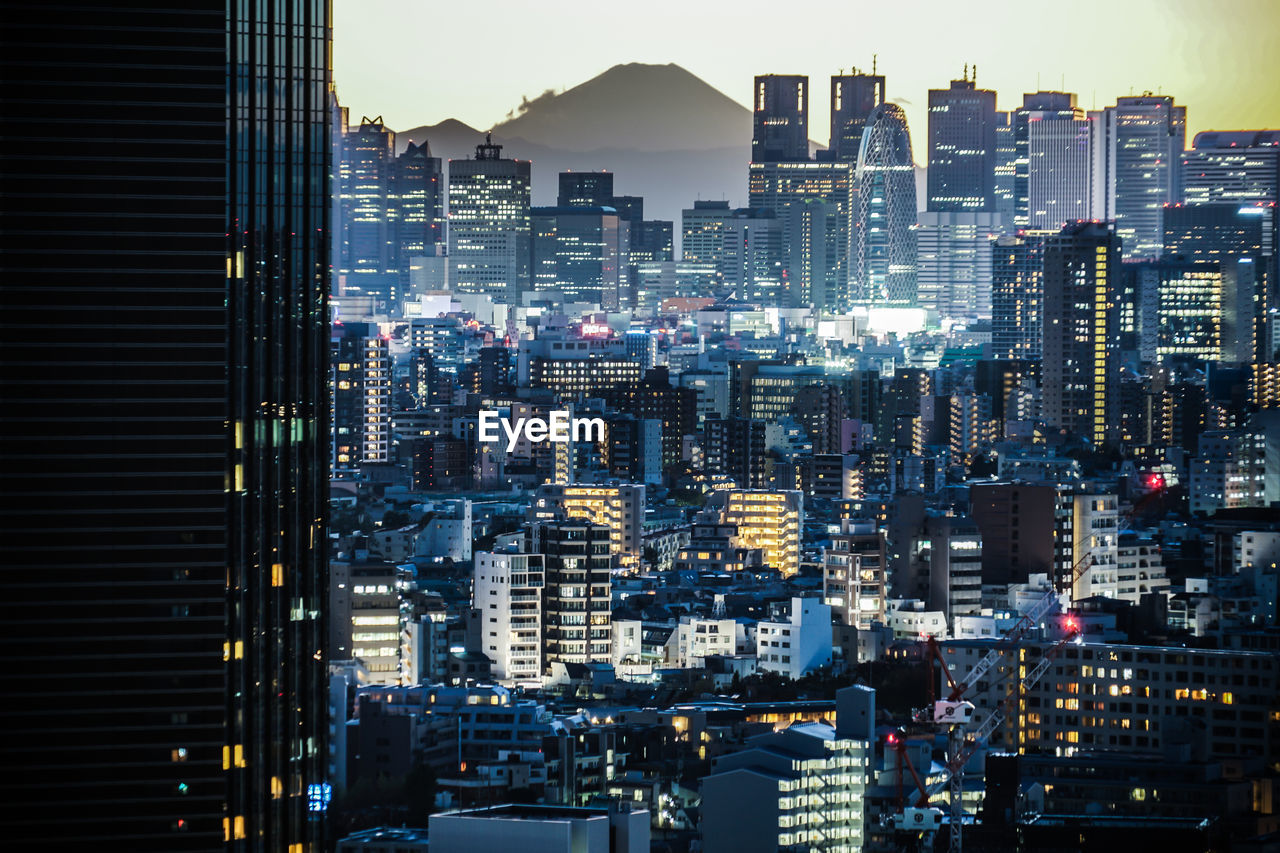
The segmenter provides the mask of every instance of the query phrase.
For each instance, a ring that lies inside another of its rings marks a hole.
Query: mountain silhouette
[[[644,196],[646,219],[672,219],[679,234],[680,212],[698,199],[727,199],[735,206],[746,206],[752,120],[751,111],[679,66],[632,63],[613,67],[586,82],[559,93],[549,91],[525,101],[511,111],[509,118],[492,127],[493,141],[504,146],[503,157],[532,160],[533,204],[555,204],[560,171],[612,170],[616,194]],[[452,118],[434,125],[413,128],[397,134],[400,147],[427,139],[433,156],[449,159],[471,158],[484,133]]]

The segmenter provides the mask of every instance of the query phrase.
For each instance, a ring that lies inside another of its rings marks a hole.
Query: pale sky
[[[917,161],[924,150],[927,92],[960,77],[965,63],[978,64],[978,86],[998,90],[1000,110],[1019,106],[1022,94],[1039,88],[1077,92],[1084,109],[1110,105],[1118,95],[1164,92],[1188,108],[1188,146],[1195,131],[1207,129],[1280,128],[1280,0],[1022,0],[873,0],[759,2],[755,0],[652,0],[609,2],[580,0],[452,0],[334,0],[334,75],[339,97],[355,117],[381,114],[389,126],[400,130],[453,117],[483,130],[499,121],[526,96],[572,87],[621,62],[677,63],[742,104],[748,104],[754,74],[809,74],[813,105],[809,118],[811,139],[827,142],[827,77],[843,68],[870,68],[875,53],[890,98],[906,108]]]

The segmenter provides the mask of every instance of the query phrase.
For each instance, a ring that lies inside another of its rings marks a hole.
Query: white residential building
[[[779,673],[791,679],[797,679],[818,668],[830,665],[832,658],[832,630],[831,608],[819,599],[794,597],[791,601],[789,617],[784,621],[762,621],[758,624],[756,640],[758,670]]]
[[[700,668],[704,666],[704,659],[711,655],[731,655],[748,652],[745,626],[732,618],[704,618],[684,616],[677,627],[678,643],[678,657],[677,666],[681,668]]]
[[[491,661],[493,677],[504,682],[540,682],[543,670],[542,649],[542,596],[545,579],[543,555],[535,554],[477,552],[475,558],[472,607],[479,613],[481,648]]]

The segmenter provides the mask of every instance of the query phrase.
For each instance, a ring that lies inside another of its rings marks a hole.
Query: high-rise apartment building
[[[391,441],[391,380],[392,366],[388,340],[381,335],[377,325],[369,323],[334,324],[330,368],[333,415],[331,429],[332,451],[332,474],[336,477],[351,477],[365,464],[387,463],[390,459]]]
[[[992,250],[992,356],[998,359],[1040,360],[1043,339],[1044,283],[1044,248],[1049,232],[1022,232],[1014,236],[1000,236]]]
[[[530,161],[502,159],[502,146],[488,140],[477,147],[475,159],[449,161],[448,270],[450,288],[460,293],[488,295],[501,302],[517,302],[531,284]]]
[[[544,585],[542,597],[543,672],[554,662],[574,663],[609,662],[611,658],[611,611],[610,529],[583,519],[538,522],[526,529],[525,553],[544,555]]]
[[[7,4],[2,21],[4,211],[0,239],[4,488],[3,651],[10,680],[5,690],[2,806],[5,842],[18,849],[192,851],[319,849],[324,838],[321,789],[327,768],[326,557],[330,132],[328,3],[276,4]]]
[[[976,70],[973,79],[953,80],[948,89],[929,90],[927,208],[931,212],[971,212],[996,210],[995,176],[996,152],[996,91],[976,88]]]
[[[593,484],[562,485],[548,484],[539,487],[528,508],[530,522],[559,519],[585,519],[609,529],[610,552],[637,563],[642,545],[646,489],[644,485],[623,483],[615,485]]]
[[[884,531],[877,529],[874,522],[845,519],[841,523],[841,532],[832,536],[831,545],[823,552],[823,601],[831,607],[833,619],[843,624],[869,630],[872,622],[884,622],[888,595],[886,545]]]
[[[764,564],[777,570],[786,578],[799,572],[800,550],[800,532],[803,522],[803,494],[798,491],[761,491],[737,489],[712,494],[719,502],[721,524],[737,525],[739,539],[744,547],[762,549]]]
[[[916,223],[916,185],[909,132],[904,111],[896,104],[886,103],[876,108],[869,117],[859,153],[855,178],[857,205],[852,253],[853,280],[852,289],[855,300],[871,305],[915,306],[917,299],[917,249],[914,231]]]
[[[1116,221],[1116,234],[1121,239],[1124,259],[1156,258],[1161,254],[1163,229],[1163,206],[1183,201],[1183,157],[1185,146],[1186,108],[1175,105],[1173,96],[1147,95],[1117,98],[1116,105],[1094,114],[1095,166],[1100,187],[1099,202],[1094,205],[1093,218]]]
[[[864,74],[855,69],[849,74],[833,75],[830,80],[830,131],[829,152],[834,159],[850,162],[856,162],[863,132],[868,118],[873,110],[885,101],[885,80],[884,75]]]
[[[542,598],[545,588],[544,557],[540,554],[476,552],[472,596],[472,608],[478,615],[480,648],[491,659],[493,677],[504,682],[531,682],[540,684],[543,673]]]
[[[1050,425],[1101,444],[1116,437],[1119,424],[1118,367],[1114,343],[1113,310],[1119,270],[1119,238],[1107,225],[1093,222],[1071,223],[1045,242],[1043,266],[1044,305],[1043,318],[1043,416]]]
[[[765,75],[754,77],[752,163],[809,160],[808,128],[808,76],[790,75]]]

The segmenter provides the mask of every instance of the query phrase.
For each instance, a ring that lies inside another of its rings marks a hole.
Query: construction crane
[[[931,656],[939,661],[951,690],[947,698],[934,702],[932,724],[948,727],[947,761],[939,778],[926,786],[906,757],[905,740],[893,734],[885,743],[898,752],[900,813],[895,822],[898,829],[931,832],[941,823],[941,812],[928,806],[929,801],[949,784],[950,813],[949,850],[953,853],[962,853],[962,771],[981,743],[986,742],[1006,718],[1005,703],[998,704],[975,730],[967,732],[965,727],[973,719],[974,705],[963,699],[963,694],[992,668],[1004,649],[1015,643],[1029,630],[1025,620],[1035,612],[1039,619],[1049,611],[1042,598],[968,674],[964,681],[957,682],[950,672],[935,640],[931,637],[927,647]],[[1067,615],[1064,620],[1062,637],[1047,649],[1035,666],[1018,680],[1018,691],[1025,690],[1035,686],[1064,646],[1080,635],[1080,624],[1074,615]],[[902,767],[903,763],[916,783],[917,799],[913,808],[902,808]],[[918,721],[928,723],[926,710]]]
[[[988,740],[1005,719],[1007,699],[998,704],[975,730],[965,731],[974,716],[975,706],[964,698],[964,694],[987,674],[1008,649],[1015,647],[1059,602],[1059,590],[1052,586],[1033,604],[961,680],[953,678],[934,636],[927,639],[929,705],[915,715],[915,722],[948,727],[947,761],[942,773],[932,785],[926,786],[906,757],[905,740],[893,734],[886,743],[898,753],[899,814],[894,821],[898,829],[933,833],[941,822],[941,811],[929,808],[928,803],[945,786],[949,786],[950,812],[949,853],[962,853],[962,771],[980,744]],[[1074,640],[1082,631],[1077,617],[1067,614],[1062,637],[1043,654],[1036,666],[1017,682],[1017,691],[1024,691],[1034,686],[1047,670],[1064,645]],[[1094,548],[1089,547],[1073,564],[1062,585],[1070,596],[1078,581],[1091,566]],[[1163,481],[1117,518],[1117,535],[1128,526],[1140,508],[1164,490]],[[919,791],[915,807],[905,809],[902,794],[904,762]],[[933,660],[940,664],[949,689],[946,698],[936,698]],[[1075,542],[1076,549],[1088,540],[1085,536]]]

